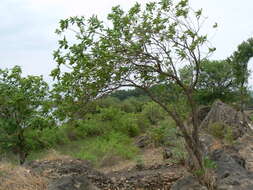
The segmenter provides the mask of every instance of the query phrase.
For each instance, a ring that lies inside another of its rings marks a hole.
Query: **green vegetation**
[[[9,70],[0,70],[0,150],[10,151],[14,152],[19,155],[19,160],[22,165],[30,151],[29,143],[25,133],[30,130],[41,129],[48,127],[52,124],[52,119],[49,114],[48,95],[48,85],[43,81],[42,77],[31,76],[25,77],[21,76],[22,72],[21,67],[16,66]]]
[[[208,132],[215,137],[221,140],[225,140],[223,141],[229,144],[233,144],[234,140],[234,138],[233,131],[231,127],[227,126],[224,124],[222,124],[218,122],[214,123],[209,127],[209,128]]]

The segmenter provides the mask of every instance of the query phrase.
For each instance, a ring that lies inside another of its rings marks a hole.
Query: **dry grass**
[[[51,149],[47,151],[44,156],[39,159],[39,161],[47,160],[47,161],[62,160],[68,160],[73,159],[69,156],[68,155],[64,155],[60,153],[53,149]]]
[[[0,163],[0,190],[46,190],[47,188],[47,180],[44,178],[37,175],[33,173],[29,170],[23,167],[19,166],[15,166],[11,164],[7,163]]]
[[[148,149],[143,150],[143,151],[140,156],[140,158],[146,167],[158,164],[162,164],[164,162],[162,154],[162,148],[149,147]],[[126,170],[130,170],[136,167],[137,161],[135,160],[116,161],[114,160],[115,165],[112,165],[108,167],[107,166],[99,168],[98,169],[100,172],[107,173],[119,171]]]

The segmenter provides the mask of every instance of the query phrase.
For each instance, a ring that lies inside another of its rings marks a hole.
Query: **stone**
[[[72,176],[65,176],[67,177],[63,177],[53,182],[49,185],[48,190],[98,190],[98,188],[91,184],[91,182],[84,176],[80,176],[76,177]]]
[[[209,112],[201,123],[200,128],[203,129],[209,130],[212,126],[212,124],[217,123],[221,124],[223,126],[231,128],[234,140],[235,139],[237,139],[248,133],[253,130],[250,129],[251,123],[248,117],[240,112],[235,110],[235,109],[219,100],[218,100],[213,103],[213,104]],[[242,121],[245,120],[245,122]]]
[[[217,166],[214,170],[217,181],[217,190],[253,190],[253,173],[245,168],[245,161],[236,150],[232,148],[228,150],[224,149],[217,149],[213,151],[209,154],[209,159],[215,162]],[[172,187],[171,190],[199,190],[203,189],[203,190],[207,189],[207,188],[199,184],[198,180],[190,174],[178,180]]]
[[[208,190],[207,188],[199,184],[196,178],[189,174],[188,175],[180,179],[174,184],[172,185],[171,190]]]
[[[135,143],[137,147],[141,148],[145,148],[149,143],[150,145],[151,140],[149,139],[151,138],[145,135],[141,136],[140,136],[137,138]]]
[[[173,155],[172,151],[168,148],[164,148],[163,151],[163,159],[168,159],[172,157]]]

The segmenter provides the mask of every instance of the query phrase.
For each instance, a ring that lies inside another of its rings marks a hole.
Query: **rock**
[[[245,168],[252,172],[253,172],[253,136],[248,135],[244,135],[243,137],[239,139],[237,143],[237,147],[239,151],[240,156],[245,160]]]
[[[173,155],[172,151],[168,148],[164,148],[163,151],[163,159],[168,159],[172,157]]]
[[[243,158],[239,156],[239,155],[236,151],[232,153],[231,152],[227,153],[225,149],[221,149],[219,150],[214,150],[210,155],[210,159],[216,162],[217,166],[216,170],[215,168],[215,173],[217,174],[218,184],[218,190],[239,190],[237,189],[244,190],[252,190],[253,188],[253,173],[249,171],[245,168],[245,162]]]
[[[218,123],[222,125],[223,126],[231,128],[232,132],[233,138],[236,139],[251,131],[250,125],[251,127],[250,121],[247,117],[242,115],[241,112],[239,112],[234,109],[230,106],[218,100],[213,103],[213,104],[210,111],[202,122],[200,126],[200,128],[210,130],[210,129],[214,123]],[[246,122],[242,122],[245,118]]]
[[[217,149],[213,151],[209,154],[209,158],[216,163],[217,167],[215,169],[215,173],[217,180],[217,190],[253,190],[253,173],[245,168],[245,161],[239,154],[235,148],[231,148],[227,150],[225,149]],[[191,176],[192,175],[188,175],[179,180],[172,186],[172,190],[196,190],[205,189],[205,187],[201,186],[195,177]]]
[[[205,118],[209,112],[211,108],[210,106],[201,106],[199,107],[197,113],[198,111],[198,120],[200,124]]]
[[[215,138],[211,135],[205,134],[201,135],[200,136],[200,141],[203,147],[202,149],[203,149],[205,155],[207,155],[209,153],[216,142]]]
[[[76,177],[72,176],[65,176],[67,177],[63,177],[53,182],[49,185],[48,190],[98,190],[98,188],[91,184],[91,182],[84,176],[80,176]]]
[[[189,174],[188,175],[180,179],[173,185],[172,184],[171,190],[208,190],[207,188],[199,184],[196,178]]]
[[[36,172],[40,175],[48,179],[49,181],[49,190],[95,190],[100,189],[106,184],[110,184],[111,180],[103,174],[99,172],[92,168],[88,161],[82,160],[78,160],[72,159],[74,160],[59,160],[39,161],[35,161],[31,162],[28,166],[31,170]]]

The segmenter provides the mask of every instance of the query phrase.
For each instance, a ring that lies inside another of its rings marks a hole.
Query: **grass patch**
[[[134,159],[138,153],[138,147],[134,146],[130,137],[121,133],[117,132],[112,132],[108,134],[103,136],[86,138],[86,139],[75,141],[73,141],[65,145],[55,147],[55,150],[61,153],[59,154],[68,155],[75,158],[87,160],[91,161],[94,165],[98,167],[109,164],[105,162],[112,162],[113,159],[121,160]]]
[[[215,137],[220,140],[224,140],[225,143],[229,144],[233,144],[234,142],[234,138],[233,131],[231,127],[221,123],[217,122],[215,123],[214,123],[210,126],[208,132],[209,130],[209,133]]]

